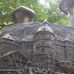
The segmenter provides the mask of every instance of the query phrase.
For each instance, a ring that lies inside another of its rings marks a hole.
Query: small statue
[[[35,12],[32,10],[26,7],[22,6],[20,6],[20,7],[14,10],[11,15],[12,19],[13,22],[16,23],[22,23],[33,22],[35,19]]]

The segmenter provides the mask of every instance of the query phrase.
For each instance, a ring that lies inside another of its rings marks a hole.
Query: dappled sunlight
[[[49,0],[48,1],[44,0],[39,0],[38,2],[46,8],[50,7],[49,6],[49,1],[48,3]]]

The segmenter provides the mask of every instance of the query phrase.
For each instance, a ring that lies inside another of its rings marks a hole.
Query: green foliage
[[[58,0],[54,0],[56,1],[54,2],[49,1],[49,6],[47,10],[47,18],[49,22],[61,24],[65,25],[68,24],[68,20],[64,14],[63,15],[59,9],[59,1]]]
[[[46,18],[49,22],[63,24],[67,24],[68,22],[68,21],[65,16],[65,15],[60,13],[58,8],[59,4],[59,2],[55,1],[55,3],[51,2],[49,1],[51,0],[48,0],[49,6],[48,8],[47,8],[39,3],[38,0],[0,0],[0,28],[5,27],[3,26],[9,25],[9,24],[11,21],[11,15],[10,17],[12,10],[13,10],[17,7],[22,6],[26,6],[34,10],[35,10],[36,14],[37,21],[40,22],[44,21]]]
[[[15,8],[15,0],[11,1],[13,0],[0,0],[0,27],[4,27],[4,26],[8,25],[8,24],[10,21],[11,20],[10,17],[11,10]]]

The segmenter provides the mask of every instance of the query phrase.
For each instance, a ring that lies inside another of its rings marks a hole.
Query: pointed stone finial
[[[33,22],[35,20],[35,16],[36,16],[34,11],[26,7],[22,6],[21,6],[17,8],[11,13],[12,21],[15,23],[22,23]]]
[[[42,24],[42,26],[36,31],[48,31],[52,33],[53,33],[53,31],[51,27],[49,25],[48,21],[45,20]]]

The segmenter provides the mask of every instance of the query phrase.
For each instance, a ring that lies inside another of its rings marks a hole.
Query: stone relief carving
[[[70,35],[72,31],[73,33],[74,31],[71,27],[67,27],[55,25],[54,24],[52,25],[46,21],[40,24],[38,23],[34,23],[35,16],[35,12],[25,7],[19,7],[13,11],[11,15],[12,17],[12,21],[14,22],[13,26],[11,25],[10,27],[3,29],[0,35],[0,68],[0,74],[74,74],[74,41],[69,39],[70,40],[65,40],[69,38],[65,35],[68,35],[65,33],[68,33]],[[67,2],[64,0],[62,0],[61,4],[60,5],[60,9],[66,14],[70,13],[71,15],[70,11],[73,9],[73,5],[71,7],[69,3],[69,0]],[[71,36],[74,40],[74,36],[72,32],[72,36]],[[63,8],[64,4],[66,6]],[[72,4],[74,1],[72,0]],[[28,36],[27,34],[28,32]],[[61,33],[63,34],[60,34]]]

